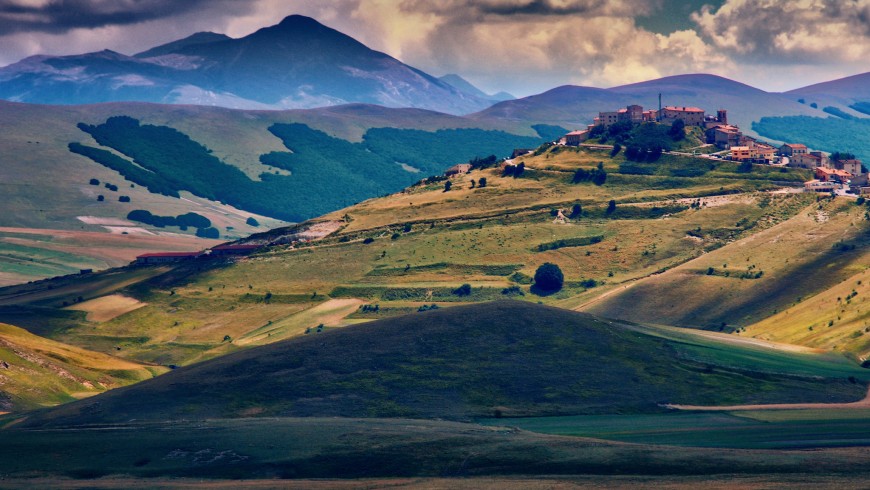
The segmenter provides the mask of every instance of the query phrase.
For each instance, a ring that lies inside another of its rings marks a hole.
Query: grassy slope
[[[244,236],[259,230],[244,223],[253,214],[188,195],[183,199],[175,199],[150,193],[139,185],[134,188],[117,173],[68,151],[67,144],[72,141],[89,141],[88,136],[75,127],[81,121],[95,122],[122,111],[141,114],[149,120],[181,122],[197,127],[197,135],[206,127],[215,128],[209,140],[229,152],[233,147],[225,138],[232,120],[236,121],[236,135],[245,135],[239,140],[256,144],[261,144],[254,131],[244,131],[244,117],[227,117],[224,111],[186,108],[171,111],[164,107],[141,104],[113,104],[73,107],[38,106],[1,102],[0,120],[7,129],[0,138],[4,151],[0,157],[0,188],[4,196],[4,214],[0,224],[16,234],[26,233],[31,229],[106,233],[105,227],[81,222],[77,216],[122,219],[133,209],[147,209],[157,214],[173,216],[193,211],[208,217],[224,236]],[[50,258],[40,259],[44,249],[53,250],[39,241],[31,241],[24,245],[40,267],[4,260],[0,266],[7,282],[32,280],[57,275],[59,271],[52,267]],[[88,234],[72,238],[70,246],[63,247],[61,251],[75,255],[76,259],[96,268],[119,265],[116,252],[127,247],[120,241],[103,240],[104,249],[78,250],[75,245],[88,240]],[[161,234],[162,242],[148,245],[148,251],[168,251],[191,246],[190,234],[176,237],[177,227],[163,230],[146,227],[153,233]],[[255,216],[263,226],[278,225],[279,221]],[[120,190],[114,192],[102,187],[105,182],[116,184]],[[193,245],[196,250],[208,246],[208,241],[197,241]],[[119,195],[130,196],[131,203],[118,202]],[[101,181],[100,187],[87,184],[92,177]],[[96,197],[101,194],[105,196],[105,202],[97,202]],[[199,114],[199,118],[184,119],[186,115]],[[125,261],[129,261],[129,254],[122,254]],[[4,237],[1,247],[10,241]]]
[[[59,487],[127,488],[127,481],[107,476],[120,474],[149,478],[144,488],[230,488],[247,485],[247,479],[274,479],[263,483],[264,488],[369,488],[386,484],[403,488],[553,488],[573,484],[560,482],[499,481],[493,484],[467,477],[494,475],[589,475],[598,485],[655,486],[660,481],[652,474],[687,482],[686,489],[710,484],[711,478],[727,487],[740,483],[758,487],[757,475],[774,475],[763,478],[764,488],[817,488],[849,477],[848,486],[856,486],[866,474],[866,448],[822,449],[811,451],[757,451],[697,448],[681,448],[615,443],[591,439],[536,434],[515,429],[448,422],[395,419],[372,420],[320,418],[316,419],[241,419],[149,424],[133,422],[117,426],[71,430],[4,430],[0,454],[0,468],[7,483],[11,477],[25,478],[23,487],[42,486],[42,476],[71,478],[59,481]],[[459,477],[463,480],[379,482],[375,479],[352,482],[293,482],[300,478],[374,478],[387,477]],[[163,481],[157,477],[190,477],[236,480],[231,482]],[[614,475],[636,475],[636,479],[607,479]]]
[[[870,428],[870,411],[864,410],[833,411],[829,410],[795,410],[774,412],[750,412],[678,413],[639,415],[595,415],[529,418],[512,420],[511,425],[534,432],[595,438],[644,444],[765,449],[791,449],[870,445],[870,439],[867,435]],[[485,425],[504,426],[504,420],[488,419]]]
[[[22,424],[29,427],[118,422],[129,420],[263,416],[317,416],[442,418],[460,420],[499,413],[510,416],[659,411],[658,402],[713,404],[738,402],[851,401],[862,397],[869,373],[844,362],[826,362],[811,355],[773,353],[733,346],[723,353],[721,343],[708,339],[676,340],[605,322],[584,314],[516,301],[503,301],[415,314],[340,330],[309,334],[301,338],[243,351],[177,370],[151,381],[26,417]],[[863,382],[849,383],[847,374]]]
[[[691,200],[676,202],[679,198],[769,187],[760,170],[748,176],[734,173],[733,165],[720,163],[719,167],[698,178],[673,178],[671,172],[693,162],[689,159],[667,156],[654,166],[657,175],[618,175],[622,156],[611,159],[606,151],[564,150],[524,159],[528,169],[522,179],[502,178],[497,170],[477,171],[453,180],[454,190],[442,193],[442,184],[409,188],[406,192],[371,200],[325,217],[338,220],[351,219],[337,235],[303,249],[280,247],[227,267],[184,266],[176,272],[150,281],[143,268],[120,272],[97,284],[99,278],[51,282],[0,291],[0,305],[29,304],[28,308],[57,308],[81,295],[87,300],[118,291],[148,303],[145,307],[106,322],[71,321],[63,328],[48,334],[56,339],[142,361],[169,364],[186,364],[234,350],[237,346],[267,343],[297,335],[321,323],[337,326],[415,310],[423,303],[439,302],[443,305],[503,298],[502,289],[517,286],[527,298],[574,308],[609,289],[697,257],[706,250],[779,222],[801,209],[804,196],[735,195],[705,199],[707,205],[673,214],[664,219],[650,219],[651,206],[689,206]],[[530,294],[527,280],[544,261],[560,264],[569,283],[563,292],[543,299]],[[604,186],[569,183],[576,167],[593,168],[601,160],[610,174]],[[358,312],[352,319],[340,320],[349,311],[342,305],[337,316],[327,294],[345,301],[354,298],[382,306],[378,313]],[[582,203],[586,214],[568,224],[553,224],[550,210],[556,207],[569,208],[574,203]],[[537,252],[539,244],[590,236],[603,236],[601,243]],[[700,228],[718,231],[701,239],[688,238],[685,231]],[[475,287],[468,298],[454,296],[452,291],[465,282]],[[603,209],[610,198],[620,202],[617,212],[606,216]],[[587,291],[579,281],[591,279],[607,284]],[[470,180],[486,176],[488,187],[470,189]],[[23,314],[15,311],[6,321],[17,325]],[[769,203],[764,209],[754,205],[759,199]],[[773,178],[800,176],[775,172]],[[410,222],[411,232],[402,232]],[[362,238],[374,238],[366,245]]]
[[[863,210],[848,200],[823,201],[806,208],[790,220],[702,256],[664,273],[647,279],[589,306],[586,311],[609,317],[664,324],[727,330],[740,329],[770,317],[763,328],[749,330],[740,334],[821,347],[839,346],[851,350],[863,350],[867,343],[859,337],[849,337],[862,321],[856,311],[852,318],[856,323],[839,325],[836,329],[827,329],[826,321],[834,319],[837,295],[847,296],[860,278],[852,278],[865,269],[868,225]],[[811,323],[821,327],[825,340],[819,341],[819,332],[800,335],[798,329],[806,330]],[[762,278],[741,280],[740,275],[747,272],[763,272]],[[803,311],[803,315],[778,313],[791,308]],[[817,295],[817,302],[805,306],[800,302]],[[856,246],[855,250],[841,251],[839,243]],[[859,296],[851,301],[858,305],[862,300]],[[711,267],[715,270],[711,276],[706,273]]]
[[[25,330],[5,324],[0,324],[0,403],[0,410],[19,411],[67,402],[147,379],[164,372],[165,368],[147,366],[96,352],[86,350],[57,342],[31,334]]]
[[[4,214],[0,221],[0,226],[94,232],[105,232],[104,226],[82,223],[76,216],[95,216],[101,218],[123,218],[133,209],[146,209],[156,214],[173,216],[194,211],[209,218],[225,238],[241,237],[262,230],[245,224],[247,217],[254,216],[263,227],[275,227],[281,222],[184,194],[185,199],[176,199],[150,193],[138,185],[134,188],[117,173],[69,151],[67,145],[75,140],[93,146],[94,141],[75,126],[80,122],[98,124],[115,115],[131,115],[144,123],[172,126],[213,150],[216,156],[256,178],[264,169],[257,159],[260,155],[273,151],[286,151],[280,140],[267,131],[271,124],[301,122],[323,130],[334,136],[358,142],[370,127],[407,127],[428,130],[461,127],[477,127],[506,130],[533,136],[535,131],[522,125],[475,121],[416,109],[387,109],[373,106],[355,105],[314,110],[288,111],[236,111],[219,108],[128,103],[117,103],[82,106],[44,106],[4,102],[0,103],[0,123],[7,129],[0,138],[4,151],[0,157],[0,189],[4,196]],[[56,273],[47,259],[44,269],[22,268],[14,264],[0,264],[7,282],[52,276]],[[118,185],[120,190],[112,192],[101,185],[104,181]],[[162,230],[144,226],[152,232],[179,232],[176,228]],[[100,187],[87,185],[92,177],[101,181]],[[120,195],[130,196],[131,203],[117,202]],[[72,251],[82,261],[93,256]],[[35,255],[39,255],[40,243],[31,243]],[[153,251],[174,250],[170,247],[153,246]],[[105,202],[96,202],[99,194],[105,195]],[[165,233],[165,241],[171,243],[172,237]]]
[[[0,228],[0,285],[17,284],[36,279],[79,273],[81,269],[100,270],[129,264],[139,254],[162,251],[192,251],[201,250],[219,244],[222,240],[203,239],[187,235],[145,235],[42,229]]]
[[[117,427],[78,430],[4,431],[4,443],[0,450],[0,467],[8,477],[62,476],[79,479],[65,482],[73,485],[89,478],[88,485],[100,488],[104,481],[91,479],[117,473],[151,478],[148,487],[159,484],[158,476],[237,479],[273,478],[272,487],[290,487],[296,478],[372,478],[394,476],[465,477],[492,475],[648,475],[634,485],[650,485],[649,475],[668,475],[678,479],[696,475],[729,474],[723,480],[734,484],[734,474],[780,474],[774,481],[825,483],[825,478],[859,477],[866,474],[867,450],[859,448],[806,451],[746,451],[694,448],[667,448],[604,442],[597,440],[541,435],[517,430],[438,421],[327,419],[284,419],[183,422],[171,426],[133,423]],[[556,481],[530,487],[529,482],[502,482],[485,488],[552,488]],[[481,488],[478,480],[436,482],[448,487]],[[390,484],[431,489],[431,481],[405,481]],[[371,480],[340,484],[368,488],[379,483]],[[201,483],[184,482],[192,488],[209,488]],[[303,488],[320,488],[313,482],[306,482]],[[67,456],[58,459],[50,447]],[[329,482],[322,488],[336,488],[337,482]],[[596,476],[595,481],[607,481],[606,476]],[[10,457],[25,454],[29,457]]]
[[[867,307],[868,283],[870,279],[870,271],[866,270],[866,254],[859,254],[849,271],[855,275],[842,278],[841,282],[789,306],[775,314],[746,327],[744,335],[773,340],[847,352],[863,361],[870,355],[870,338],[867,334],[870,326],[870,312]]]

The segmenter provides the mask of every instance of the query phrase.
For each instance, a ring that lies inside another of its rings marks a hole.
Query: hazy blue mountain
[[[380,52],[374,51],[352,38],[307,17],[295,15],[286,18],[277,25],[261,29],[243,38],[235,39],[212,33],[201,33],[130,56],[108,51],[70,56],[36,56],[0,69],[0,98],[19,102],[65,104],[125,101],[211,105],[235,108],[271,109],[308,108],[351,103],[366,103],[394,107],[414,107],[454,114],[470,113],[492,105],[490,100],[469,94]]]
[[[735,123],[747,131],[751,131],[751,123],[765,116],[780,116],[803,115],[826,116],[822,111],[797,102],[787,95],[771,93],[719,76],[704,74],[690,74],[669,77],[605,89],[575,86],[561,86],[541,94],[514,100],[501,102],[470,116],[476,119],[503,119],[553,124],[576,128],[585,127],[601,111],[615,110],[630,104],[639,104],[649,109],[658,108],[658,95],[662,93],[662,105],[697,106],[714,115],[719,108],[728,110],[729,122]]]
[[[487,94],[457,74],[448,74],[438,78],[442,81],[468,94],[484,99],[496,101],[512,100],[516,98],[515,96],[503,91],[492,94]]]
[[[849,116],[865,117],[870,116],[870,72],[795,89],[784,94],[794,99],[802,101],[806,104],[815,104],[820,108],[833,107],[845,112]],[[829,112],[839,116],[843,114],[829,109]]]
[[[233,39],[228,36],[221,34],[210,32],[198,32],[186,38],[161,45],[135,55],[138,58],[150,58],[174,53],[181,49],[189,46],[222,41],[227,41]]]

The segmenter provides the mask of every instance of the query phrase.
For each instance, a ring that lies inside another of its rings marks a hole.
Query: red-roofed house
[[[806,146],[802,144],[790,144],[786,143],[780,147],[780,151],[781,155],[791,157],[800,154],[805,154],[809,152]]]
[[[847,171],[854,176],[855,175],[860,175],[865,172],[863,172],[863,166],[861,160],[853,159],[845,159],[832,162],[835,168]]]
[[[719,124],[706,130],[707,143],[713,144],[722,149],[729,149],[733,146],[740,146],[740,142],[742,134],[739,128],[736,126],[724,124]]]
[[[445,172],[445,176],[451,177],[451,176],[463,174],[467,173],[471,170],[472,164],[464,163],[462,164],[457,164],[449,168]]]
[[[589,136],[589,130],[579,130],[577,131],[573,131],[565,135],[565,144],[571,146],[576,146],[587,140]]]
[[[820,167],[829,167],[829,161],[827,155],[820,151],[811,151],[813,152],[797,153],[790,158],[789,166],[802,168],[813,169]]]
[[[843,170],[827,168],[828,167],[819,167],[815,169],[815,175],[817,179],[823,182],[835,182],[844,183],[851,179],[852,174]]]
[[[705,127],[705,113],[703,109],[696,107],[684,107],[668,106],[660,110],[659,117],[659,122],[666,124],[673,124],[677,119],[681,119],[687,126],[696,126]]]
[[[148,253],[137,256],[135,263],[138,264],[155,264],[180,262],[189,260],[193,260],[200,256],[202,252],[164,252],[162,253]]]

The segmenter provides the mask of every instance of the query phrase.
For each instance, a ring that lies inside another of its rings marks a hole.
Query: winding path
[[[870,408],[870,387],[868,387],[867,395],[861,400],[855,402],[843,403],[807,403],[785,404],[768,404],[746,405],[714,406],[703,406],[672,404],[667,404],[663,407],[679,410],[704,411],[730,411],[763,410],[780,410],[803,409],[863,409]]]

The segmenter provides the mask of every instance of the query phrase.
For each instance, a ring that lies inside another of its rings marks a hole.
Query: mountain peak
[[[185,38],[155,47],[141,53],[133,55],[138,58],[146,58],[159,56],[177,52],[191,46],[208,44],[211,43],[231,40],[232,38],[223,34],[205,31],[195,33]]]
[[[286,16],[277,26],[285,28],[290,27],[298,28],[299,27],[322,26],[322,24],[313,18],[297,14]]]

